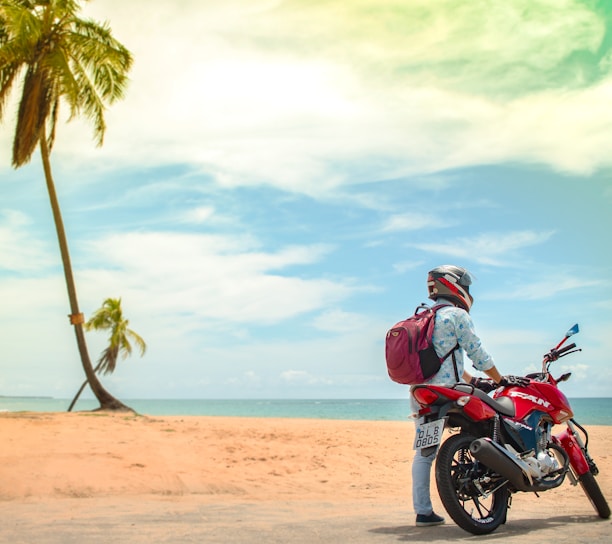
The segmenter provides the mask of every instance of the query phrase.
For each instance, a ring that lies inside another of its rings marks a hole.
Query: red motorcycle
[[[458,383],[451,386],[425,385],[412,385],[411,392],[420,406],[419,416],[421,422],[417,428],[414,447],[423,450],[425,455],[439,446],[435,470],[437,488],[445,509],[458,526],[471,533],[479,535],[492,532],[505,522],[512,495],[518,491],[540,493],[560,486],[567,477],[573,486],[579,483],[601,518],[610,518],[610,509],[595,478],[599,471],[588,452],[588,435],[586,430],[576,422],[569,401],[557,387],[558,383],[568,380],[571,373],[564,374],[555,380],[549,371],[550,365],[559,358],[578,351],[575,343],[562,347],[566,340],[579,330],[576,324],[566,334],[562,341],[543,357],[542,372],[528,375],[528,386],[499,387],[491,396],[469,384]],[[444,427],[459,430],[442,442]],[[566,428],[559,434],[552,435],[553,425],[564,424]]]

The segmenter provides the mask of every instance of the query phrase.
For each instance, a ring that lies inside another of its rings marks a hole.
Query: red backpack
[[[458,344],[454,347],[441,359],[436,353],[432,341],[436,312],[445,305],[437,305],[432,308],[422,303],[415,311],[414,315],[397,323],[387,332],[385,350],[388,373],[391,379],[397,383],[411,385],[421,383],[436,374],[445,360],[459,348]],[[453,356],[456,380],[459,381],[456,364]]]

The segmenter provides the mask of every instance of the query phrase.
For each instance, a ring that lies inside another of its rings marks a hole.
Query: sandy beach
[[[452,539],[513,542],[609,542],[612,521],[600,520],[581,489],[566,482],[561,488],[537,496],[523,493],[515,495],[507,523],[490,536],[472,537],[449,520],[445,526],[424,529],[414,527],[410,485],[413,427],[410,422],[393,422],[205,417],[156,417],[101,413],[1,413],[0,418],[0,476],[0,542],[58,544],[85,542],[310,542],[442,542]],[[599,485],[612,503],[612,427],[590,426],[590,449],[600,469]],[[435,491],[432,495],[437,512],[445,514]]]

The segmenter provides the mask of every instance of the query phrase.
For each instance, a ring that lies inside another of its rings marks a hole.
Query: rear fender
[[[436,405],[441,407],[440,412],[441,417],[445,416],[447,412],[461,412],[469,419],[476,422],[484,421],[495,417],[496,413],[493,409],[477,397],[460,390],[438,385],[418,385],[412,387],[411,391],[418,403],[423,407]]]

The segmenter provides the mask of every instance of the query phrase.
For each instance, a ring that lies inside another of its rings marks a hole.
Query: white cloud
[[[611,133],[610,129],[611,115],[604,109],[612,97],[612,79],[608,79],[594,86],[572,91],[547,91],[520,98],[510,103],[508,107],[497,111],[488,130],[485,125],[477,127],[479,134],[472,134],[482,141],[489,141],[487,147],[492,154],[490,158],[494,160],[509,160],[513,158],[550,165],[554,169],[581,175],[588,175],[601,168],[609,167],[612,163],[609,157],[605,157],[603,151]]]
[[[184,216],[184,221],[188,223],[199,224],[207,222],[215,213],[214,207],[210,206],[200,206],[187,211]]]
[[[382,227],[382,232],[412,231],[426,229],[435,228],[435,229],[444,227],[448,225],[448,221],[438,215],[415,212],[409,213],[392,215],[387,219]]]
[[[190,164],[212,175],[223,186],[267,184],[313,195],[323,195],[340,186],[486,163],[524,161],[544,164],[558,170],[582,174],[612,165],[608,147],[612,123],[612,78],[588,87],[573,83],[529,92],[521,83],[534,81],[533,74],[554,69],[575,50],[595,51],[604,30],[601,20],[581,4],[567,1],[551,10],[549,4],[517,1],[494,8],[479,1],[459,8],[454,3],[401,5],[389,0],[383,4],[330,2],[321,6],[287,2],[167,2],[151,10],[145,2],[102,0],[85,6],[85,13],[100,20],[109,19],[115,35],[134,52],[135,62],[126,99],[111,106],[107,113],[108,134],[103,149],[94,149],[89,128],[79,120],[60,126],[54,156],[66,168],[93,170],[128,165]],[[400,33],[391,26],[384,34],[374,21],[386,10],[404,24]],[[500,80],[501,93],[480,93],[483,82]],[[513,21],[518,31],[503,32],[507,26],[496,21]],[[435,24],[419,25],[424,9]]]
[[[313,386],[311,385],[332,384],[331,380],[313,375],[308,372],[300,370],[288,370],[282,372],[280,375],[281,380],[286,383],[292,385],[306,385]]]
[[[556,297],[561,294],[573,291],[594,288],[605,284],[602,280],[595,280],[582,277],[574,277],[555,271],[551,271],[543,280],[531,283],[526,283],[514,288],[510,287],[502,292],[496,293],[484,294],[482,298],[490,300],[500,299],[519,300],[538,300]]]
[[[609,312],[607,311],[612,311],[612,299],[604,299],[594,302],[594,306],[604,311]]]
[[[428,252],[447,255],[453,257],[472,260],[486,265],[499,266],[507,264],[512,253],[523,248],[541,244],[549,240],[554,233],[553,231],[544,232],[526,231],[517,231],[506,233],[485,233],[472,238],[464,237],[452,239],[445,243],[432,243],[414,244],[414,247]]]
[[[33,272],[57,263],[57,258],[53,258],[41,242],[31,237],[28,228],[31,224],[30,219],[23,213],[13,210],[0,210],[0,254],[2,258],[0,269],[16,272]]]
[[[218,235],[163,233],[149,232],[110,236],[91,243],[88,251],[103,268],[83,272],[86,293],[102,293],[107,296],[129,293],[136,306],[151,314],[168,315],[185,314],[197,319],[216,319],[230,323],[271,323],[303,313],[316,310],[343,299],[359,287],[323,278],[303,279],[298,276],[282,275],[278,272],[290,266],[316,263],[330,251],[329,247],[321,245],[287,247],[275,252],[258,251],[252,239]]]
[[[561,364],[559,368],[560,373],[568,372],[572,372],[572,378],[580,380],[584,380],[590,378],[594,374],[594,370],[588,365],[584,364],[568,364]]]
[[[394,264],[393,267],[394,271],[399,274],[404,274],[409,271],[419,269],[425,265],[425,261],[403,261]]]
[[[300,267],[321,261],[330,250],[327,246],[291,246],[274,251],[262,251],[251,237],[158,233],[128,233],[88,242],[89,268],[74,269],[82,311],[89,315],[108,296],[119,296],[132,325],[147,341],[149,349],[142,363],[121,365],[121,370],[107,382],[119,395],[128,388],[132,395],[157,396],[216,394],[242,396],[245,390],[271,395],[282,371],[288,368],[308,368],[312,376],[303,385],[332,385],[317,370],[323,360],[328,368],[332,361],[339,361],[343,350],[352,350],[356,342],[300,339],[299,329],[291,337],[285,337],[286,319],[335,306],[361,288],[350,280],[345,283],[320,277],[301,278],[298,272],[285,276],[279,273],[288,267]],[[59,274],[41,279],[4,279],[0,284],[0,292],[5,310],[2,322],[4,363],[30,369],[39,367],[39,361],[51,361],[56,383],[52,384],[43,370],[39,380],[11,371],[12,379],[28,381],[26,389],[11,388],[10,393],[68,395],[83,380],[72,332],[67,320],[68,306],[63,279]],[[342,311],[333,311],[317,322],[337,330]],[[105,339],[92,333],[88,339],[92,360],[101,350]],[[272,339],[254,341],[250,336],[260,327],[272,334]],[[367,323],[349,314],[354,329],[369,327]],[[24,348],[24,330],[38,340]],[[157,376],[143,380],[138,376],[153,371]],[[299,375],[285,377],[297,385]],[[311,327],[311,322],[303,322],[304,331]],[[80,263],[87,256],[79,249]]]
[[[365,316],[355,313],[343,311],[339,309],[332,309],[326,311],[314,319],[313,323],[314,327],[321,330],[339,333],[348,333],[357,330],[364,329],[366,325],[370,320]]]
[[[262,383],[262,378],[255,371],[250,370],[245,372],[240,376],[227,379],[225,383],[226,386],[237,387],[245,388],[249,390],[260,387]],[[206,383],[201,385],[207,385]]]

